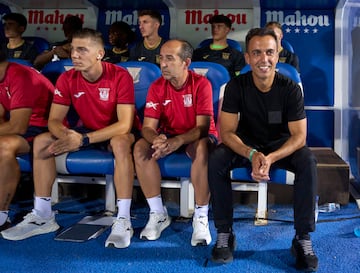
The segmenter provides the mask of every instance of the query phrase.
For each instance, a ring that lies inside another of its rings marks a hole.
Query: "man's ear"
[[[246,63],[249,64],[249,55],[246,51],[244,54],[244,55]]]
[[[98,60],[101,60],[105,55],[105,51],[103,50],[99,50],[97,57]]]
[[[23,33],[25,32],[26,28],[23,26],[19,26],[20,32]]]

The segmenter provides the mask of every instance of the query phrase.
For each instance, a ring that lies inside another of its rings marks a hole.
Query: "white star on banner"
[[[308,34],[312,33],[313,34],[318,34],[320,30],[318,29],[320,28],[313,27],[315,28],[310,28],[306,27],[302,29],[303,28],[298,27],[290,28],[292,27],[288,27],[285,29],[285,33],[290,33],[301,34],[303,33]]]

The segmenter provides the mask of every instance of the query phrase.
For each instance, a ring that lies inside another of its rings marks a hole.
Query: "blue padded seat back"
[[[70,58],[68,59],[61,59],[57,61],[47,63],[40,72],[46,77],[55,85],[58,78],[62,73],[69,70],[73,68],[72,60]],[[71,105],[67,116],[67,121],[69,126],[71,127],[76,126],[79,120],[79,118],[76,112],[73,107]]]
[[[227,41],[228,45],[233,48],[237,49],[238,51],[243,52],[241,44],[238,41],[231,39],[228,38]],[[198,48],[204,47],[210,45],[212,43],[213,39],[209,38],[200,42],[197,47]]]
[[[128,70],[133,79],[135,92],[135,105],[138,114],[141,120],[143,120],[143,116],[147,93],[149,88],[152,83],[161,76],[161,72],[160,68],[156,65],[152,63],[147,62],[131,61],[126,62],[121,62],[116,64]]]
[[[213,91],[214,118],[215,122],[217,122],[219,110],[221,103],[225,86],[230,79],[229,74],[225,67],[219,64],[210,62],[202,62],[192,62],[189,68],[193,71],[206,77],[211,83]]]
[[[23,37],[25,40],[30,42],[35,45],[36,48],[39,54],[45,51],[45,50],[49,50],[50,46],[50,44],[45,38],[34,36],[27,36]]]
[[[292,65],[285,63],[279,63],[281,62],[277,63],[276,67],[278,70],[278,72],[290,78],[294,81],[300,85],[301,85],[301,80],[300,75],[296,69]]]
[[[282,39],[281,42],[282,47],[292,53],[294,53],[294,49],[292,45],[286,40]]]
[[[55,84],[57,80],[61,73],[62,73],[73,68],[72,60],[70,58],[68,59],[63,59],[56,61],[50,62],[45,65],[41,71],[41,73],[45,76],[54,84]]]
[[[20,64],[31,67],[33,66],[31,62],[30,61],[18,58],[8,58],[7,60],[8,62],[12,62]]]

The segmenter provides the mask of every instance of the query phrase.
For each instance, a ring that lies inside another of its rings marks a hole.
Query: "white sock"
[[[117,199],[117,204],[118,210],[117,219],[121,218],[125,218],[129,220],[130,220],[130,215],[131,199]]]
[[[0,226],[4,224],[8,218],[8,212],[10,211],[6,210],[8,211],[0,211]]]
[[[150,208],[150,212],[159,213],[165,213],[163,204],[162,200],[161,195],[156,196],[151,198],[148,198],[146,199]]]
[[[51,197],[41,197],[35,196],[34,205],[34,210],[35,214],[43,218],[48,219],[52,216],[51,199]]]
[[[209,205],[208,204],[206,205],[198,206],[197,204],[195,205],[194,218],[204,217],[208,216]]]

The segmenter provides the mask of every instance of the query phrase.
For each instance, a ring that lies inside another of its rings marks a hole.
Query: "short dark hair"
[[[156,19],[159,23],[161,27],[162,24],[162,17],[160,13],[156,10],[141,10],[138,15],[138,17],[147,15],[154,19]]]
[[[275,33],[272,29],[270,29],[263,27],[265,28],[253,28],[249,30],[246,36],[245,43],[246,41],[246,50],[248,50],[250,40],[254,37],[256,36],[260,36],[261,37],[269,35],[273,37],[277,44],[277,37]]]
[[[211,17],[209,21],[210,24],[217,23],[224,23],[227,27],[231,29],[232,24],[231,19],[224,15],[215,15]]]
[[[130,43],[134,42],[136,38],[136,34],[135,33],[127,23],[122,21],[117,21],[113,23],[112,23],[109,29],[109,31],[111,30],[113,31],[122,32],[126,33],[127,37],[127,42]]]
[[[104,47],[104,41],[102,35],[102,33],[90,28],[83,28],[79,30],[78,30],[73,34],[72,38],[90,38],[95,41],[99,43]]]
[[[16,22],[21,26],[23,26],[26,30],[27,25],[27,21],[26,17],[22,14],[18,13],[9,13],[2,17],[4,21],[11,20],[12,20]]]
[[[269,28],[276,27],[280,29],[281,30],[282,30],[282,26],[279,22],[275,21],[270,21],[266,23],[265,28]]]
[[[77,30],[81,29],[83,25],[83,21],[77,16],[71,15],[66,17],[63,23],[63,25],[67,25],[71,26],[71,27],[74,31]]]
[[[180,39],[177,41],[181,42],[181,48],[179,54],[178,54],[180,58],[184,61],[188,58],[192,59],[194,49],[193,48],[190,43],[185,40]]]

